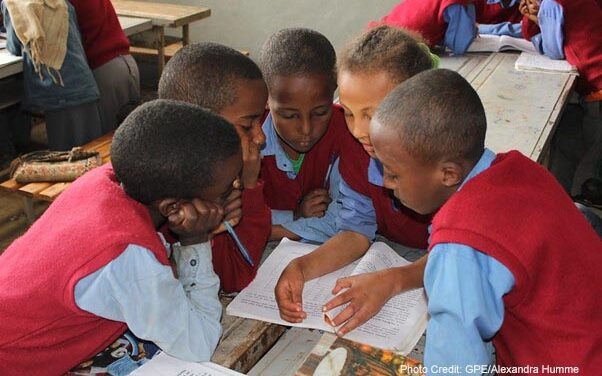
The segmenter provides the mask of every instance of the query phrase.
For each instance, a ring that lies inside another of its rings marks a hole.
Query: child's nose
[[[252,134],[252,142],[257,145],[260,146],[264,144],[265,143],[266,137],[261,127],[259,126],[254,128],[254,130]]]

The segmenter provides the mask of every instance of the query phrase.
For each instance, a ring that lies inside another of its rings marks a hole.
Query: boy
[[[137,337],[151,341],[173,356],[192,361],[208,361],[219,339],[221,307],[217,294],[220,283],[212,268],[209,233],[223,221],[225,199],[237,184],[241,165],[240,140],[231,125],[224,120],[196,106],[163,100],[146,103],[133,112],[121,125],[115,134],[112,146],[112,163],[94,170],[79,179],[57,199],[26,233],[7,248],[0,259],[0,375],[51,375],[62,374],[102,350],[129,328]],[[181,240],[170,249],[156,230],[165,223]],[[171,271],[170,258],[177,270]]]
[[[491,363],[490,340],[495,347],[498,365],[512,367],[579,367],[579,374],[595,374],[602,366],[602,322],[599,313],[602,309],[602,285],[595,283],[602,267],[602,242],[560,186],[548,172],[516,151],[496,155],[484,147],[486,120],[484,109],[474,89],[457,73],[446,70],[434,70],[421,73],[403,83],[386,97],[372,122],[370,131],[377,156],[383,164],[386,184],[405,205],[420,213],[436,213],[433,219],[427,264],[424,279],[430,317],[427,330],[425,366],[458,366],[461,374],[471,373],[468,366]],[[360,285],[373,287],[371,303],[395,294],[396,274],[388,270],[345,279],[337,284],[335,293],[343,287],[351,287],[339,301],[351,300],[350,311],[366,301],[353,293]],[[553,373],[573,373],[564,369]],[[529,371],[515,371],[511,373],[533,373]],[[386,274],[388,283],[382,283]]]
[[[266,136],[266,143],[261,152],[263,158],[261,176],[265,183],[264,190],[267,203],[272,210],[272,230],[271,239],[280,239],[285,236],[294,239],[323,242],[335,234],[339,174],[338,163],[342,141],[347,132],[342,109],[332,104],[336,83],[336,54],[333,47],[326,37],[315,31],[302,28],[282,29],[269,37],[262,48],[259,62],[268,87],[269,96],[268,103],[270,111],[263,124],[263,130]]]
[[[168,62],[160,78],[158,94],[160,98],[177,100],[201,106],[221,116],[233,124],[240,138],[243,156],[243,170],[241,178],[243,186],[242,197],[242,217],[235,229],[254,262],[255,266],[251,266],[245,261],[231,236],[226,233],[217,234],[213,239],[213,257],[214,267],[221,281],[224,292],[238,292],[249,284],[254,276],[270,233],[270,213],[263,196],[263,181],[258,178],[261,160],[259,151],[266,139],[261,128],[261,120],[267,100],[267,90],[260,70],[252,60],[236,50],[216,43],[204,42],[185,46]]]

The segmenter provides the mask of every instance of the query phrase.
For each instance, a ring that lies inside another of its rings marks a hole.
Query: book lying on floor
[[[163,351],[155,356],[149,361],[128,375],[135,376],[236,376],[244,374],[229,369],[214,363],[209,362],[197,363],[184,361],[170,356]]]
[[[384,350],[337,337],[333,334],[325,333],[305,359],[294,375],[297,376],[349,375],[405,376],[424,376],[425,367],[418,361],[395,352]]]
[[[310,281],[306,283],[303,292],[303,308],[308,316],[304,322],[298,324],[285,321],[280,318],[274,293],[274,289],[281,273],[291,260],[312,252],[317,246],[292,241],[285,238],[260,267],[255,278],[248,287],[241,291],[226,309],[227,314],[247,318],[265,321],[284,325],[311,328],[334,332],[334,328],[326,323],[322,308],[325,303],[334,297],[331,292],[338,278],[410,264],[386,244],[375,242],[361,259],[336,271]],[[388,301],[380,312],[371,319],[345,336],[348,339],[384,349],[391,349],[406,354],[411,351],[426,328],[427,316],[427,308],[424,289],[415,289],[398,295]],[[332,318],[340,309],[328,315]]]
[[[533,44],[525,39],[512,37],[507,35],[500,36],[496,35],[480,34],[474,40],[466,52],[494,52],[511,51],[513,50],[530,52],[534,54],[538,53]]]
[[[565,60],[554,60],[544,55],[527,53],[523,52],[518,58],[515,63],[515,69],[518,70],[528,71],[545,72],[568,73],[577,73],[577,69]]]

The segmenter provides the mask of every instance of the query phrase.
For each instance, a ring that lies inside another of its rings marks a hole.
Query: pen
[[[323,184],[323,188],[327,188],[329,183],[329,179],[331,174],[334,163],[335,163],[336,157],[334,154],[331,154],[330,158],[330,162],[328,167],[327,170]]]
[[[250,266],[254,266],[254,263],[248,252],[246,248],[242,243],[240,239],[233,228],[228,221],[224,221],[223,223],[227,231],[233,239],[235,242],[239,250],[244,259]]]

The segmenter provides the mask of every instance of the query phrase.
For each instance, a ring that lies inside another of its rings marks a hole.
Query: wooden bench
[[[24,211],[28,221],[31,225],[35,219],[33,208],[33,201],[36,200],[52,201],[61,194],[64,190],[68,188],[71,182],[37,182],[25,184],[21,184],[12,179],[0,183],[0,190],[16,193],[23,197]],[[83,146],[84,150],[89,151],[98,151],[104,164],[110,160],[110,150],[113,133],[113,131]]]

